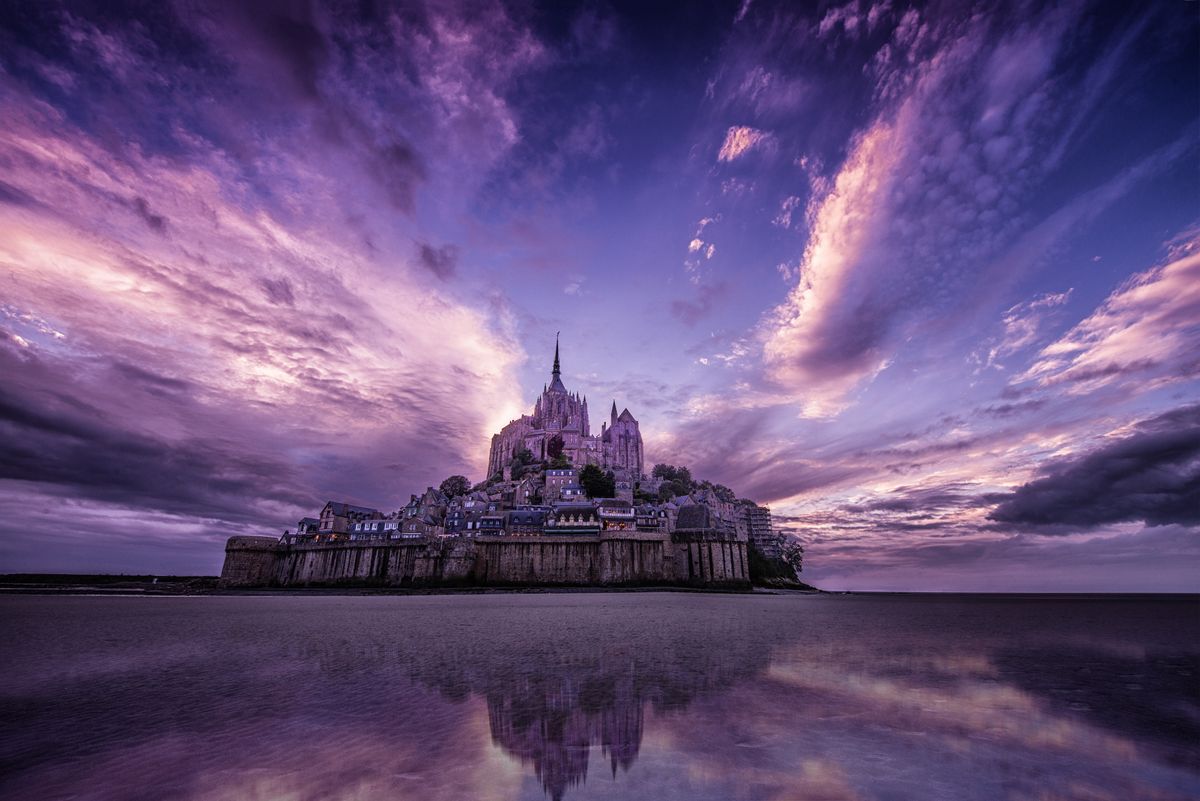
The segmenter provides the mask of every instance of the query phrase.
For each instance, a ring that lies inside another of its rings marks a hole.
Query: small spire
[[[556,332],[556,340],[555,353],[552,374],[556,376],[560,375],[559,345],[559,332]]]

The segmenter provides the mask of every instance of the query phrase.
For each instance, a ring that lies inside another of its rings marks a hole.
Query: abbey
[[[506,472],[519,450],[528,449],[536,460],[549,460],[561,441],[562,454],[577,468],[593,463],[606,470],[613,470],[619,482],[639,481],[644,475],[643,444],[638,422],[626,408],[619,414],[614,400],[609,421],[602,424],[599,434],[591,435],[587,398],[567,390],[561,379],[559,348],[557,338],[550,383],[546,385],[532,412],[508,423],[492,438],[487,475],[511,478]]]

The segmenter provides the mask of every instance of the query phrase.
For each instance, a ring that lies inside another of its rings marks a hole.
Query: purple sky
[[[689,4],[686,14],[647,13],[641,4],[223,4],[7,3],[0,21],[0,571],[218,572],[227,535],[280,532],[333,498],[391,509],[453,472],[483,478],[490,434],[532,404],[548,375],[555,332],[562,331],[564,381],[602,411],[613,398],[640,418],[649,461],[678,463],[763,503],[807,544],[809,580],[829,589],[1200,591],[1200,15],[1195,4],[820,4],[746,2]]]

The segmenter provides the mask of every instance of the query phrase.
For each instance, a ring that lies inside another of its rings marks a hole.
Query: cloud
[[[995,302],[998,292],[1043,257],[1058,238],[1111,203],[1135,181],[1183,153],[1175,146],[1096,189],[1087,204],[1068,202],[1042,226],[1032,226],[1020,211],[1054,169],[1037,155],[1057,146],[1064,133],[1057,123],[1078,110],[1065,82],[1052,79],[1057,62],[1072,52],[1072,33],[1077,7],[1054,8],[997,38],[994,18],[926,19],[911,10],[896,24],[868,70],[874,80],[874,115],[851,140],[847,155],[825,190],[809,201],[810,234],[800,264],[800,278],[784,301],[764,316],[760,328],[768,379],[827,409],[844,408],[856,390],[872,381],[901,350],[919,347],[930,320],[965,321]],[[1040,234],[1025,243],[1022,231]]]
[[[332,497],[385,508],[448,473],[480,471],[488,436],[520,406],[514,367],[523,357],[506,320],[479,298],[460,299],[441,284],[455,274],[457,250],[397,210],[446,179],[414,146],[416,130],[428,135],[432,153],[469,140],[464,157],[437,162],[461,179],[437,196],[442,209],[453,215],[470,203],[480,164],[498,156],[492,115],[465,119],[492,91],[491,113],[516,119],[500,99],[504,77],[522,69],[522,58],[460,86],[471,98],[446,98],[452,88],[436,80],[470,66],[473,48],[527,40],[511,19],[479,36],[468,20],[435,20],[443,40],[418,27],[376,30],[383,38],[366,48],[361,30],[319,8],[272,32],[188,6],[186,21],[166,9],[137,27],[115,18],[93,23],[51,13],[42,32],[17,47],[40,72],[55,65],[82,88],[70,105],[26,72],[0,74],[0,267],[7,279],[0,321],[2,482],[26,495],[87,510],[55,527],[38,522],[50,542],[73,543],[87,520],[153,520],[162,527],[153,552],[162,556],[170,539],[205,530],[279,531]],[[412,55],[388,37],[415,36],[428,60],[413,71],[389,69]],[[404,119],[377,113],[384,96],[411,106]],[[17,531],[31,515],[6,518],[3,531]],[[45,56],[61,38],[68,45],[56,62]],[[345,47],[320,46],[336,30]],[[157,41],[188,44],[180,50],[160,50]]]
[[[769,134],[748,126],[732,126],[727,130],[725,138],[718,154],[718,162],[731,162],[741,157],[750,151],[765,144],[769,141]]]
[[[1192,236],[1176,244],[1167,263],[1130,277],[1104,301],[1099,308],[1058,340],[1042,349],[1033,365],[1016,379],[1015,383],[1031,382],[1040,387],[1065,384],[1072,393],[1088,392],[1118,382],[1157,386],[1200,376],[1200,357],[1195,350],[1200,337],[1200,237]]]
[[[134,199],[134,204],[138,213],[150,228],[155,231],[160,232],[164,231],[166,227],[166,219],[161,215],[152,212],[147,201],[143,198],[139,196]]]
[[[1131,434],[1084,455],[1047,464],[1041,476],[1003,499],[989,517],[999,523],[1023,525],[1049,533],[1111,523],[1142,521],[1149,525],[1200,525],[1200,405],[1180,408],[1136,425]]]
[[[793,221],[793,217],[800,206],[802,201],[800,197],[792,195],[787,197],[781,204],[780,209],[778,213],[773,220],[773,224],[785,228],[791,228]]]
[[[842,546],[840,537],[806,545],[806,578],[826,589],[912,590],[914,576],[920,576],[920,587],[927,591],[976,592],[1197,592],[1196,565],[1200,563],[1200,531],[1193,527],[1163,526],[1094,535],[1068,535],[1051,539],[1034,535],[992,536],[982,539],[892,542],[884,549],[874,540]]]
[[[184,380],[165,376],[128,363],[93,360],[91,364],[76,362],[68,372],[58,359],[45,359],[36,351],[16,352],[0,345],[0,367],[12,378],[0,392],[0,478],[32,483],[73,497],[228,520],[252,521],[273,504],[295,507],[311,499],[301,489],[295,469],[270,446],[256,447],[252,439],[238,435],[241,424],[227,422],[223,436],[215,431],[198,434],[209,414],[195,403],[196,388]],[[145,417],[166,413],[192,419],[197,432],[171,437],[147,428],[138,431],[113,413],[113,399],[119,393],[122,402],[141,409]],[[90,373],[100,386],[85,379]]]
[[[1029,301],[1016,304],[1006,310],[1002,316],[1003,333],[1001,337],[988,345],[986,355],[976,354],[974,358],[986,367],[1003,368],[1001,360],[1036,343],[1043,335],[1043,330],[1048,321],[1053,318],[1056,310],[1060,309],[1069,300],[1072,290],[1063,292],[1042,294]]]
[[[455,274],[458,261],[458,248],[453,245],[446,245],[439,247],[435,247],[425,242],[417,242],[418,264],[442,281],[450,280]]]

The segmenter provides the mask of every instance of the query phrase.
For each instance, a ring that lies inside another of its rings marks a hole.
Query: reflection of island
[[[548,795],[556,801],[587,777],[592,747],[599,747],[613,778],[633,765],[643,740],[645,707],[660,713],[683,709],[704,693],[717,692],[766,669],[773,633],[735,617],[695,617],[685,603],[666,603],[642,620],[622,616],[621,640],[614,642],[611,617],[581,608],[573,619],[555,611],[543,617],[535,613],[516,637],[508,626],[475,628],[484,637],[463,654],[461,641],[443,652],[442,645],[428,644],[415,678],[457,701],[476,694],[487,700],[491,741],[532,769]]]
[[[562,675],[555,680],[517,687],[502,697],[488,697],[489,721],[494,742],[525,763],[530,763],[546,791],[555,800],[561,799],[566,789],[577,784],[587,775],[590,746],[598,744],[616,777],[617,768],[628,770],[636,758],[643,734],[643,703],[631,676],[586,678],[579,684]]]

